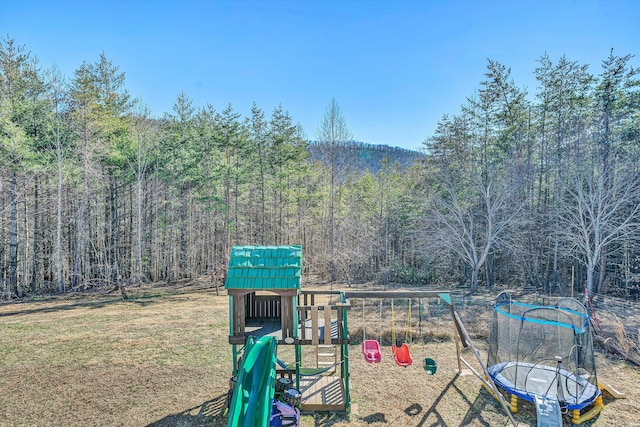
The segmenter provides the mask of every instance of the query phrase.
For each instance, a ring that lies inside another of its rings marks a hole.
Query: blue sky
[[[534,94],[536,85],[533,75],[537,59],[546,52],[555,62],[561,55],[587,65],[595,75],[612,47],[618,55],[640,55],[640,0],[598,1],[358,1],[350,0],[336,1],[189,1],[147,0],[111,1],[0,0],[0,36],[9,36],[39,58],[43,67],[57,66],[69,79],[82,61],[96,62],[102,52],[126,73],[126,86],[133,96],[140,98],[158,117],[169,111],[182,90],[200,107],[210,103],[220,112],[230,102],[236,111],[247,116],[254,100],[268,115],[280,103],[305,130],[307,137],[313,140],[327,104],[335,97],[356,140],[415,149],[432,133],[444,113],[457,113],[461,104],[478,89],[489,57],[511,68],[516,84]],[[634,57],[631,64],[640,67],[640,58]]]

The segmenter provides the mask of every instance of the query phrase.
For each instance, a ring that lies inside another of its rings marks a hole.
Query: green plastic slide
[[[276,375],[276,362],[277,342],[274,336],[263,336],[256,341],[254,337],[248,337],[238,376],[230,406],[228,421],[228,427],[265,427],[269,426]]]

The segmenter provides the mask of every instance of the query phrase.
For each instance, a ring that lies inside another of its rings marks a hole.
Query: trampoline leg
[[[518,411],[518,396],[514,394],[512,394],[511,397],[511,403],[510,408],[512,413],[517,413]]]
[[[572,417],[571,422],[576,425],[577,425],[590,420],[596,416],[601,412],[604,407],[602,400],[602,396],[598,396],[594,404],[593,408],[581,415],[579,410],[572,410]]]
[[[580,424],[580,410],[573,410],[572,413],[572,423],[575,424]]]

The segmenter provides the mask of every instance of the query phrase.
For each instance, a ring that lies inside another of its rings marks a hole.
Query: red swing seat
[[[364,355],[366,362],[371,363],[379,363],[381,360],[381,355],[379,342],[376,340],[364,340],[362,344],[362,352]]]
[[[406,367],[412,365],[412,357],[408,346],[406,343],[402,343],[399,347],[395,344],[392,345],[392,350],[395,361],[398,366]]]

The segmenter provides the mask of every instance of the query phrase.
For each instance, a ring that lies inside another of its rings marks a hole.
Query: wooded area
[[[69,292],[100,286],[118,288],[126,295],[126,285],[150,281],[168,281],[215,273],[225,266],[231,244],[300,245],[305,249],[305,273],[320,274],[327,280],[378,280],[411,283],[458,283],[471,289],[503,283],[513,287],[534,286],[543,291],[574,290],[637,297],[640,285],[640,81],[630,55],[618,56],[612,51],[597,70],[564,57],[554,60],[543,54],[534,71],[538,84],[532,97],[515,83],[507,67],[489,59],[483,82],[456,114],[443,116],[434,135],[425,139],[423,155],[410,167],[395,161],[393,149],[377,168],[362,168],[363,144],[356,144],[335,99],[329,104],[312,143],[282,105],[268,115],[256,104],[245,118],[229,105],[220,110],[211,105],[197,109],[185,92],[178,95],[172,111],[159,118],[128,94],[124,73],[102,53],[97,61],[81,63],[70,78],[53,69],[43,69],[25,47],[6,37],[0,43],[0,288],[5,299],[43,292]]]

